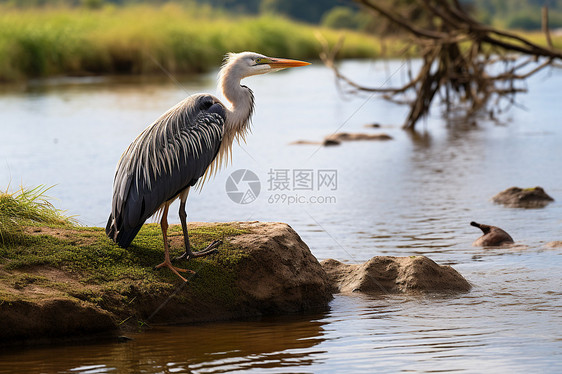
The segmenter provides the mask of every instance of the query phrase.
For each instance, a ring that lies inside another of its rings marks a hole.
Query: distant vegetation
[[[0,0],[0,4],[4,4],[16,7],[55,7],[66,6],[98,9],[108,6],[119,6],[145,4],[160,6],[167,3],[175,3],[184,6],[205,6],[235,14],[253,15],[266,14],[273,14],[313,24],[333,25],[335,20],[336,26],[362,30],[372,28],[366,20],[367,13],[360,10],[353,0],[316,0],[312,1],[294,0]],[[540,9],[544,4],[550,8],[550,22],[553,28],[562,28],[562,0],[459,0],[471,9],[473,13],[479,21],[499,27],[533,30],[540,29]],[[391,7],[395,0],[376,0]],[[415,0],[397,0],[402,4],[415,2]]]
[[[20,79],[58,75],[111,74],[139,74],[159,72],[159,65],[173,73],[200,72],[217,67],[227,51],[255,50],[265,54],[305,59],[316,59],[321,48],[315,34],[320,33],[333,45],[340,38],[340,32],[266,15],[256,17],[227,15],[223,12],[215,12],[211,8],[195,6],[183,7],[176,4],[167,4],[160,7],[148,6],[108,7],[94,11],[81,8],[0,8],[0,81],[12,81]],[[346,32],[346,41],[341,57],[376,57],[380,50],[379,43],[373,38],[361,33]]]
[[[353,1],[329,0],[304,1],[299,0],[18,0],[0,0],[0,83],[38,77],[65,75],[120,74],[147,74],[160,73],[162,68],[174,73],[203,72],[220,64],[223,55],[228,51],[254,50],[266,54],[305,59],[316,59],[321,49],[319,34],[333,46],[344,32],[345,42],[339,57],[348,58],[379,57],[383,49],[386,56],[397,55],[404,43],[392,42],[381,45],[381,40],[368,35],[389,33],[382,22],[370,13],[360,10]],[[476,18],[500,27],[514,27],[522,29],[534,29],[540,26],[540,7],[544,1],[532,0],[464,0]],[[562,27],[562,0],[549,0],[551,28]],[[390,4],[394,1],[407,3],[413,0],[380,0]]]
[[[541,7],[545,5],[549,7],[549,22],[551,28],[562,28],[562,0],[472,0],[467,3],[472,3],[476,16],[481,22],[499,27],[511,29],[532,30],[539,30],[541,27]]]

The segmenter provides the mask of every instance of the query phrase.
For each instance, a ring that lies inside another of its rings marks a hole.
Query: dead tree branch
[[[538,45],[512,32],[500,30],[477,22],[464,10],[458,0],[413,0],[408,3],[414,4],[423,15],[426,21],[422,27],[419,23],[414,24],[400,14],[398,5],[391,10],[388,5],[384,6],[377,0],[355,0],[371,12],[382,16],[401,28],[411,39],[410,48],[415,49],[416,54],[421,57],[422,65],[416,76],[411,76],[409,82],[401,87],[367,87],[348,78],[340,71],[335,63],[335,58],[343,40],[331,49],[324,42],[324,52],[320,55],[325,64],[334,70],[338,80],[348,86],[351,92],[362,91],[380,93],[387,99],[397,102],[403,102],[405,97],[411,96],[415,98],[409,101],[410,110],[403,128],[413,129],[420,118],[428,114],[432,102],[437,95],[446,106],[447,112],[461,109],[465,116],[471,116],[486,109],[491,118],[495,116],[494,106],[487,104],[495,97],[494,104],[502,98],[513,104],[515,94],[526,90],[517,84],[549,66],[556,66],[556,60],[562,60],[562,51],[553,48],[548,25],[548,12],[546,8],[542,9],[543,30],[548,46]]]

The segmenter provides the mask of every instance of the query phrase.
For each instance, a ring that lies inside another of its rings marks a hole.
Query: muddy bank
[[[1,248],[0,279],[0,345],[15,342],[30,342],[115,335],[147,325],[204,322],[267,315],[326,310],[334,292],[368,292],[373,293],[451,291],[467,291],[471,286],[455,270],[447,266],[440,266],[423,256],[401,257],[378,256],[364,264],[348,265],[335,260],[328,260],[320,264],[297,233],[286,223],[232,222],[228,223],[193,223],[189,225],[190,239],[196,250],[205,247],[211,240],[221,239],[224,243],[214,255],[177,264],[198,272],[185,283],[167,269],[154,270],[153,266],[162,260],[163,254],[160,229],[156,224],[145,225],[131,247],[125,250],[116,246],[106,238],[102,228],[50,227],[29,227],[25,241],[17,245]],[[169,236],[172,255],[183,252],[183,240],[180,226],[170,226]]]
[[[132,252],[139,261],[133,266],[113,271],[100,280],[95,268],[73,264],[60,260],[60,267],[50,263],[28,265],[18,264],[19,258],[4,258],[0,266],[0,341],[6,342],[113,333],[148,324],[186,323],[308,311],[326,308],[332,296],[324,271],[307,246],[290,226],[282,223],[237,222],[226,224],[191,224],[192,239],[204,241],[218,234],[225,243],[211,259],[179,264],[198,272],[185,285],[166,269],[155,271],[151,267],[163,258],[162,244],[158,242],[157,227],[150,225],[136,240],[126,253]],[[53,242],[72,247],[74,251],[97,251],[99,256],[106,257],[121,250],[105,238],[102,229],[83,232],[78,229],[34,228],[31,235],[42,240],[36,244]],[[181,236],[174,226],[170,240],[172,249],[179,253],[181,249]],[[124,254],[111,262],[129,262],[136,258],[125,258]],[[102,264],[97,267],[104,275],[107,271]],[[157,251],[149,250],[146,246],[154,247]]]

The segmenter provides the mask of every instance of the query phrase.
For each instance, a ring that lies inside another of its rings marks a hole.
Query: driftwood
[[[508,104],[514,104],[515,94],[527,91],[522,82],[527,78],[562,58],[562,51],[553,48],[548,27],[548,8],[543,8],[543,31],[546,37],[547,46],[538,45],[512,32],[502,31],[478,22],[465,11],[458,0],[413,0],[406,3],[410,8],[414,6],[425,15],[424,22],[414,23],[400,15],[399,11],[404,1],[394,0],[396,7],[382,6],[379,0],[355,0],[369,11],[382,16],[405,31],[411,41],[407,49],[415,49],[415,55],[421,56],[422,66],[415,76],[409,71],[409,82],[400,87],[366,87],[348,78],[340,72],[334,61],[343,39],[331,49],[325,44],[321,57],[325,64],[333,69],[338,80],[345,83],[349,92],[364,92],[381,93],[385,99],[410,104],[410,110],[403,127],[413,130],[418,120],[428,114],[432,102],[438,96],[445,105],[445,113],[450,118],[464,118],[483,113],[493,119],[501,112],[500,101],[505,98]]]

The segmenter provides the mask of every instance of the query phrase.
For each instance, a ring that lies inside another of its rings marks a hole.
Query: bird
[[[180,273],[195,273],[190,270],[176,267],[171,263],[167,233],[168,226],[167,215],[171,203],[179,199],[179,214],[184,240],[185,252],[177,259],[188,259],[213,254],[222,242],[216,239],[201,251],[193,251],[190,245],[186,219],[186,203],[190,189],[198,183],[197,187],[201,187],[210,176],[214,176],[220,168],[228,165],[232,157],[233,140],[244,141],[249,129],[254,107],[254,96],[252,90],[240,82],[243,78],[310,64],[304,61],[271,57],[253,52],[227,53],[219,71],[218,87],[227,102],[223,103],[216,97],[209,94],[197,94],[189,96],[168,110],[140,133],[126,149],[118,161],[114,177],[111,211],[106,227],[106,235],[121,247],[126,248],[130,245],[147,219],[153,216],[159,217],[164,245],[164,261],[154,268],[167,267],[185,282],[188,282]]]
[[[513,244],[514,242],[511,236],[501,228],[494,226],[482,224],[472,221],[470,225],[481,229],[484,235],[483,235],[473,242],[472,246],[500,246],[508,244]]]

